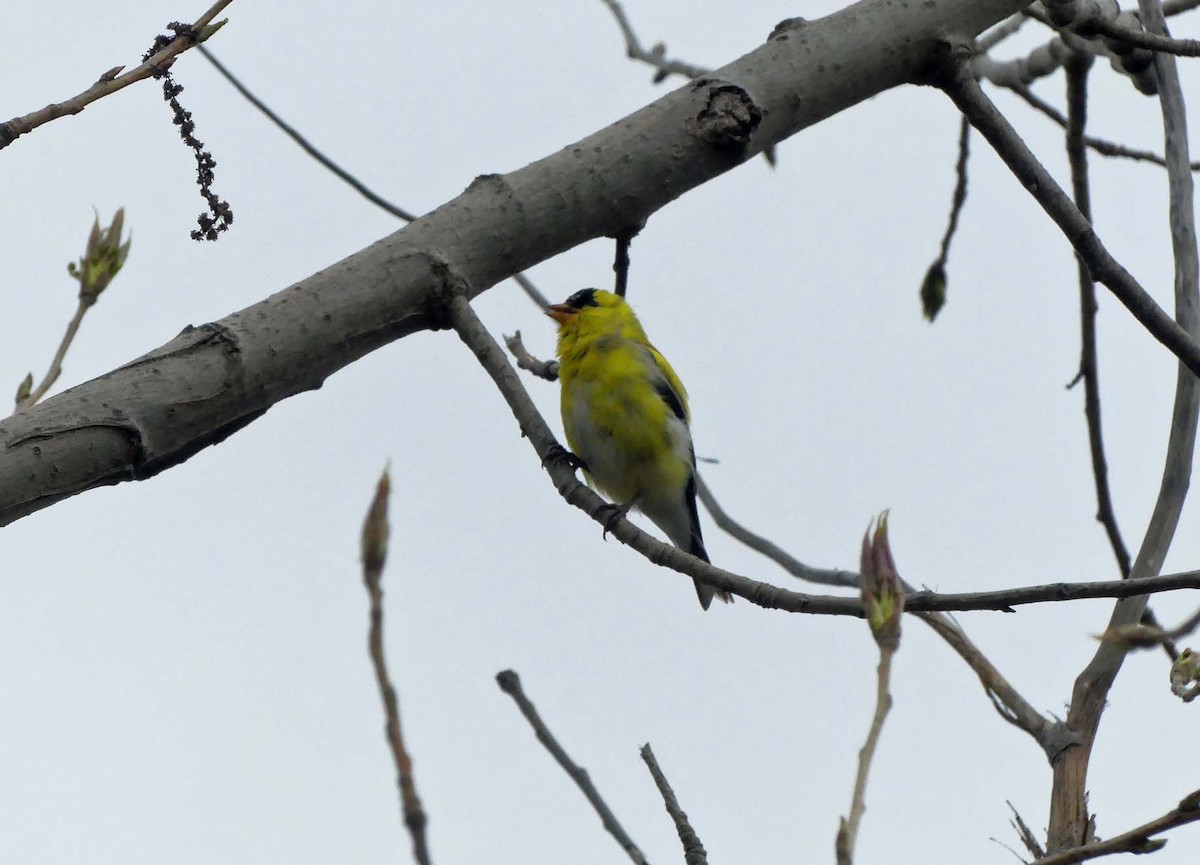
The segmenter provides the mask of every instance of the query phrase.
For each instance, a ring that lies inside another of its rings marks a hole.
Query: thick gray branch
[[[326,377],[370,351],[418,330],[443,326],[438,313],[448,267],[461,278],[469,298],[524,269],[583,242],[636,227],[669,202],[797,132],[882,91],[921,76],[946,31],[969,38],[1021,8],[1021,0],[997,0],[897,6],[888,0],[865,0],[831,16],[782,32],[750,53],[579,142],[514,173],[479,177],[463,194],[401,230],[300,283],[221,321],[193,329],[128,365],[49,400],[0,425],[0,526],[89,488],[153,476],[246,425],[282,399],[320,386]]]

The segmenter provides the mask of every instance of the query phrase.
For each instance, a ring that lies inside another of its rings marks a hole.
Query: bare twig
[[[1012,88],[1027,86],[1037,79],[1051,75],[1059,69],[1069,52],[1063,37],[1059,36],[1051,39],[1031,51],[1025,56],[1002,61],[983,53],[975,53],[971,60],[973,75],[1001,86]]]
[[[625,40],[627,55],[632,59],[648,64],[657,69],[654,80],[657,84],[674,73],[692,80],[711,71],[706,68],[667,58],[665,54],[666,49],[664,43],[659,43],[650,50],[644,49],[631,26],[622,6],[617,0],[601,0],[609,9],[615,18]]]
[[[1107,463],[1103,442],[1096,337],[1096,319],[1097,305],[1094,282],[1084,263],[1076,258],[1080,293],[1081,351],[1079,371],[1075,381],[1083,382],[1086,421],[1098,510],[1097,517],[1105,529],[1121,576],[1128,576],[1130,569],[1130,556],[1118,527],[1108,481]],[[1083,140],[1086,123],[1087,97],[1087,77],[1093,60],[1090,54],[1076,53],[1066,62],[1068,117],[1066,145],[1070,165],[1074,201],[1083,217],[1091,223],[1090,190],[1086,152]]]
[[[540,308],[544,308],[549,305],[549,301],[535,285],[522,273],[517,273],[512,278],[526,293],[533,302]]]
[[[1118,853],[1146,854],[1160,850],[1168,842],[1164,839],[1156,839],[1151,836],[1200,820],[1200,791],[1195,791],[1184,798],[1175,809],[1160,817],[1110,839],[1063,850],[1036,860],[1032,865],[1068,865]]]
[[[1006,801],[1013,815],[1010,825],[1016,830],[1024,846],[1036,859],[1045,856],[1045,851],[1035,834],[1010,801]]]
[[[68,324],[65,333],[46,373],[42,380],[26,394],[19,392],[14,412],[27,408],[37,403],[57,381],[62,372],[62,364],[86,313],[92,304],[86,302],[81,298],[78,303],[74,314]]]
[[[866,740],[859,752],[858,766],[849,818],[843,818],[840,824],[835,846],[837,865],[851,865],[859,826],[865,809],[865,791],[870,768],[886,716],[892,707],[892,698],[889,691],[892,662],[895,654],[895,649],[881,646],[879,663],[877,669],[876,707]]]
[[[209,51],[202,46],[197,50],[235,89],[241,95],[322,166],[356,190],[366,199],[394,216],[407,222],[416,219],[415,215],[395,205],[378,195],[310,143],[306,137],[280,117],[256,96],[226,67]]]
[[[1157,52],[1186,57],[1200,56],[1200,41],[1189,39],[1177,39],[1163,34],[1150,32],[1129,27],[1117,22],[1104,19],[1097,19],[1091,23],[1095,30],[1104,36],[1134,46]]]
[[[1171,350],[1194,374],[1200,375],[1200,344],[1195,336],[1169,316],[1122,265],[1112,257],[1088,222],[982,90],[965,60],[970,58],[966,46],[947,46],[949,68],[940,83],[959,108],[992,145],[1014,174],[1060,228],[1064,235],[1087,265],[1094,279],[1105,285],[1155,339]]]
[[[230,4],[233,0],[218,0],[188,28],[195,38],[177,37],[134,69],[121,74],[123,66],[116,67],[103,74],[95,84],[76,96],[62,102],[51,103],[43,108],[0,124],[0,149],[6,147],[19,137],[46,123],[64,116],[78,114],[90,104],[136,82],[149,78],[169,67],[179,55],[193,46],[206,40],[222,26],[223,22],[210,26],[214,18]]]
[[[1098,507],[1097,518],[1103,525],[1122,577],[1129,577],[1131,565],[1130,555],[1119,530],[1108,482],[1107,465],[1103,443],[1095,324],[1097,308],[1094,282],[1083,263],[1077,259],[1080,295],[1081,335],[1081,356],[1079,372],[1068,388],[1082,380],[1085,394],[1085,413]],[[1084,132],[1086,122],[1087,74],[1092,63],[1091,55],[1077,52],[1066,63],[1068,115],[1066,129],[1066,143],[1071,172],[1074,199],[1081,212],[1091,223],[1090,194]],[[1158,643],[1173,661],[1179,653],[1167,633],[1160,633]],[[1142,625],[1149,628],[1159,627],[1153,612],[1147,607],[1142,616]]]
[[[1166,161],[1163,157],[1150,151],[1126,147],[1103,139],[1085,135],[1083,140],[1086,146],[1103,156],[1150,162],[1165,168]],[[1067,124],[1067,117],[1056,108],[1036,95],[1027,87],[1022,85],[1009,87],[1012,92],[1020,97],[1032,107],[1065,129]],[[1200,161],[1192,161],[1189,166],[1194,171],[1200,170]]]
[[[975,51],[980,54],[987,53],[1011,36],[1016,34],[1029,18],[1021,12],[1017,12],[981,35],[975,41]]]
[[[665,808],[673,821],[684,850],[686,865],[707,865],[706,851],[691,825],[686,814],[680,806],[673,790],[657,762],[648,742],[641,749],[640,754],[647,766],[664,801]]]
[[[636,865],[647,865],[647,861],[641,851],[628,835],[594,786],[587,771],[572,760],[547,727],[534,706],[524,693],[518,674],[512,670],[506,670],[497,674],[496,679],[501,690],[512,698],[532,728],[537,738],[580,789],[599,816],[605,830],[609,832]]]
[[[417,216],[382,197],[364,184],[309,142],[307,138],[284,120],[257,97],[225,66],[210,52],[202,47],[199,51],[237,91],[316,161],[361,194],[365,198],[390,214],[406,222],[412,222]],[[535,304],[543,308],[550,303],[532,281],[522,273],[516,273],[512,278]]]
[[[613,268],[615,276],[614,294],[624,297],[627,291],[630,262],[629,249],[636,231],[627,230],[618,234],[615,240],[615,252]]]
[[[861,582],[860,575],[854,571],[815,568],[804,564],[774,543],[742,525],[725,511],[702,478],[697,476],[698,496],[717,526],[747,547],[765,556],[781,566],[790,574],[802,580],[818,584],[858,589]]]
[[[968,183],[969,140],[970,124],[962,117],[960,127],[956,168],[956,182],[946,229],[943,235],[938,256],[928,269],[920,290],[920,296],[925,317],[932,323],[946,301],[947,280],[946,267],[951,243],[958,226],[958,222],[966,200]]]
[[[647,64],[656,70],[651,82],[659,84],[674,74],[693,80],[709,73],[712,69],[666,58],[666,44],[660,41],[648,50],[642,46],[633,29],[619,0],[600,0],[614,15],[625,41],[627,57]],[[765,147],[762,155],[773,169],[777,164],[775,146]],[[793,18],[781,23],[775,29],[803,26],[804,20],[800,18]]]
[[[506,346],[516,361],[518,368],[526,370],[538,377],[551,382],[558,380],[559,363],[555,361],[544,361],[535,357],[524,347],[520,331],[516,331],[513,335],[504,337]]]
[[[388,532],[387,508],[390,491],[389,473],[386,469],[380,479],[363,527],[362,538],[362,558],[364,582],[370,599],[370,623],[368,639],[368,649],[386,716],[385,734],[396,768],[404,822],[410,834],[414,860],[420,865],[430,865],[425,832],[427,818],[416,790],[411,759],[406,749],[400,723],[397,695],[389,676],[383,645],[382,572],[386,559]]]

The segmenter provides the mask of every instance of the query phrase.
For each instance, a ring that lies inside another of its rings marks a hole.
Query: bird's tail
[[[694,579],[694,583],[701,606],[705,611],[709,608],[714,597],[725,603],[732,603],[733,597],[729,592],[712,587]],[[711,562],[704,546],[698,527],[698,521],[691,537],[691,542],[686,551],[706,562]]]
[[[694,474],[689,480],[686,492],[686,499],[688,507],[690,528],[688,545],[684,548],[690,553],[706,562],[711,562],[703,543],[696,501],[696,487]],[[727,591],[714,588],[694,579],[694,583],[701,606],[707,612],[715,596],[725,603],[731,603],[733,599],[732,595]]]
[[[675,546],[706,562],[711,562],[704,546],[696,503],[695,476],[688,480],[682,503],[677,496],[652,498],[644,495],[636,501],[638,509],[663,531]],[[728,592],[694,581],[697,594],[702,607],[707,611],[715,596],[725,603],[732,602],[732,595]]]

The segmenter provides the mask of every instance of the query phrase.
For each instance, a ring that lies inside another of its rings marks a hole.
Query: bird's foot
[[[621,520],[625,518],[632,507],[632,503],[623,505],[610,503],[603,505],[597,515],[602,518],[604,527],[602,535],[602,539],[606,539],[609,532],[614,531]]]
[[[547,456],[542,461],[542,467],[545,468],[549,465],[556,462],[564,462],[570,467],[572,471],[581,470],[587,473],[588,469],[586,462],[579,456],[557,444],[553,444]]]

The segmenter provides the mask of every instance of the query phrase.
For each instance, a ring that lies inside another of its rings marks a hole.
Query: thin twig
[[[975,40],[975,51],[981,54],[989,52],[998,45],[1010,37],[1016,34],[1029,18],[1021,12],[1017,12],[984,33]]]
[[[524,347],[520,331],[516,331],[513,335],[504,337],[506,346],[516,361],[518,368],[526,370],[538,377],[551,382],[558,380],[559,365],[558,361],[544,361],[535,357]]]
[[[599,816],[605,830],[609,832],[636,865],[649,865],[641,851],[628,835],[592,783],[588,772],[572,760],[546,726],[536,708],[525,695],[518,674],[512,670],[506,670],[497,674],[496,679],[501,690],[512,698],[532,728],[537,738],[580,789]]]
[[[76,96],[62,102],[51,103],[43,108],[0,124],[0,149],[6,147],[19,137],[46,123],[64,116],[78,114],[90,104],[138,81],[144,80],[169,67],[180,54],[210,37],[221,25],[209,26],[215,17],[229,5],[233,0],[218,0],[189,27],[195,38],[176,37],[170,43],[134,69],[121,75],[122,65],[107,71],[89,88]]]
[[[1097,501],[1097,518],[1103,525],[1122,577],[1129,577],[1131,558],[1118,526],[1108,480],[1107,463],[1103,444],[1096,334],[1097,303],[1094,284],[1086,267],[1076,258],[1080,290],[1081,350],[1080,369],[1068,389],[1081,380],[1084,385],[1085,414]],[[1077,52],[1065,63],[1068,109],[1066,131],[1066,145],[1071,172],[1074,199],[1081,212],[1091,223],[1090,192],[1085,142],[1087,95],[1087,75],[1093,61],[1090,54]],[[1171,661],[1179,655],[1170,637],[1163,632],[1158,641]],[[1153,612],[1148,606],[1143,612],[1141,622],[1146,628],[1159,628]]]
[[[618,0],[600,0],[613,14],[625,40],[627,57],[645,63],[656,70],[652,80],[653,84],[659,84],[674,74],[693,80],[708,74],[712,69],[666,58],[666,43],[658,42],[650,49],[645,49],[634,32],[622,5]],[[764,149],[762,155],[772,168],[777,166],[776,149],[772,144]],[[781,23],[776,29],[804,26],[804,19],[794,18]]]
[[[1102,19],[1096,19],[1088,23],[1099,33],[1106,37],[1156,52],[1186,57],[1200,56],[1200,41],[1189,39],[1177,39],[1165,35],[1132,28],[1113,21]]]
[[[890,692],[890,679],[892,662],[895,654],[895,647],[880,645],[880,659],[877,670],[876,707],[866,740],[859,752],[858,766],[848,819],[842,818],[835,845],[837,865],[852,865],[858,830],[865,810],[865,793],[870,768],[878,743],[884,722],[893,702]]]
[[[1109,485],[1107,463],[1103,442],[1096,335],[1097,302],[1094,283],[1085,264],[1076,257],[1080,295],[1081,344],[1080,365],[1076,380],[1083,382],[1086,423],[1097,502],[1097,519],[1102,523],[1117,562],[1120,576],[1129,576],[1131,559],[1118,527]],[[1067,86],[1068,120],[1066,132],[1066,147],[1070,166],[1074,201],[1084,218],[1091,222],[1090,189],[1086,151],[1083,140],[1086,123],[1088,73],[1093,61],[1091,54],[1075,53],[1065,64]]]
[[[627,55],[632,59],[648,64],[657,70],[654,80],[657,84],[674,73],[692,80],[710,72],[707,68],[665,58],[665,45],[658,43],[654,49],[646,50],[641,44],[633,30],[621,4],[615,0],[601,0],[609,9],[615,18],[625,40]]]
[[[320,164],[357,191],[364,197],[390,214],[406,222],[412,222],[417,216],[380,196],[318,149],[304,136],[252,93],[242,82],[207,49],[201,48],[200,52],[237,91],[283,132]],[[521,272],[512,277],[532,301],[542,309],[550,303],[539,289]]]
[[[81,298],[78,303],[75,313],[67,326],[66,331],[54,356],[47,372],[39,384],[25,397],[17,401],[14,413],[34,405],[43,397],[59,378],[62,372],[62,363],[78,331],[87,310],[94,304]]]
[[[619,541],[637,551],[654,564],[660,565],[722,590],[730,591],[763,608],[816,614],[863,616],[863,608],[860,599],[804,594],[783,589],[718,568],[650,536],[625,518],[613,525],[611,509],[603,499],[575,477],[575,470],[564,457],[566,453],[536,408],[504,352],[477,317],[465,297],[456,293],[449,301],[447,315],[450,324],[496,384],[561,496],[570,504],[581,509]],[[1011,607],[1024,604],[1106,597],[1128,597],[1134,594],[1200,588],[1200,570],[1143,580],[1135,585],[1123,580],[1086,583],[1061,583],[982,593],[944,594],[923,591],[910,595],[905,608],[911,612],[974,610],[988,609],[1009,611]]]
[[[1162,167],[1166,165],[1164,157],[1150,151],[1132,148],[1092,136],[1084,136],[1084,143],[1091,149],[1103,156],[1150,162]],[[1022,85],[1008,88],[1032,107],[1065,129],[1067,124],[1067,117],[1056,108],[1033,93],[1029,88]],[[1189,164],[1192,171],[1200,170],[1200,161],[1194,161]]]
[[[328,170],[360,193],[366,199],[394,216],[407,222],[417,219],[415,215],[395,205],[378,195],[356,178],[325,155],[308,141],[306,137],[280,117],[256,96],[228,69],[208,50],[202,46],[197,50],[247,101],[263,114],[311,157]]]
[[[1195,791],[1183,799],[1175,809],[1160,817],[1110,839],[1063,850],[1037,860],[1029,865],[1069,865],[1117,853],[1145,854],[1160,850],[1168,842],[1164,839],[1155,839],[1151,836],[1200,820],[1200,791]]]
[[[522,273],[517,273],[512,278],[526,293],[533,302],[540,308],[544,308],[549,305],[549,301],[541,291]]]
[[[400,723],[397,695],[389,676],[384,650],[381,577],[386,557],[388,531],[387,510],[390,487],[389,475],[386,469],[378,484],[376,492],[364,523],[362,535],[362,558],[364,582],[370,599],[370,618],[368,649],[386,716],[385,735],[396,767],[403,819],[411,838],[414,860],[420,865],[430,865],[425,831],[427,818],[415,787],[412,762],[405,746]]]
[[[647,766],[663,799],[665,807],[673,821],[684,850],[686,865],[707,865],[706,851],[690,823],[685,812],[681,808],[674,792],[657,762],[650,745],[646,743],[641,749],[640,754]]]
[[[1095,279],[1106,286],[1155,339],[1171,350],[1195,375],[1200,376],[1200,345],[1197,338],[1166,313],[1127,270],[1110,254],[1085,218],[984,92],[965,61],[969,56],[965,47],[948,46],[949,68],[940,83],[958,107],[991,144],[1017,178],[1056,223],[1084,261]]]
[[[928,269],[920,290],[920,295],[924,316],[932,323],[946,302],[947,282],[946,266],[951,243],[956,232],[960,216],[966,201],[968,186],[968,172],[970,137],[970,124],[963,117],[960,122],[960,132],[958,144],[958,156],[955,170],[956,182],[946,228],[941,241],[939,255]]]
[[[1009,823],[1017,832],[1020,839],[1030,854],[1037,858],[1045,857],[1045,851],[1035,834],[1011,802],[1006,800],[1013,816]]]
[[[858,589],[861,583],[860,575],[853,571],[815,568],[804,564],[776,544],[739,523],[725,511],[702,478],[697,475],[697,488],[698,496],[717,526],[744,545],[777,563],[793,576],[812,583]]]
[[[613,268],[615,276],[614,293],[622,297],[626,295],[628,284],[628,277],[630,265],[630,257],[629,252],[632,240],[636,233],[635,231],[626,230],[619,233],[615,239],[615,252]]]

